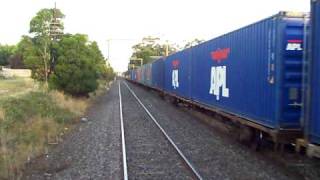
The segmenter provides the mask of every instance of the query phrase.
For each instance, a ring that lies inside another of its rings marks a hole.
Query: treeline
[[[15,53],[16,51],[16,46],[12,45],[4,45],[0,44],[0,66],[7,66],[11,64],[11,59]]]
[[[142,39],[142,41],[136,44],[132,47],[133,51],[133,52],[130,59],[129,65],[140,66],[141,64],[145,64],[150,63],[155,60],[160,58],[161,57],[172,54],[176,52],[199,44],[205,41],[201,39],[194,39],[190,41],[189,41],[183,46],[182,47],[177,44],[173,44],[168,42],[162,42],[161,43],[160,38],[156,37],[148,36]]]

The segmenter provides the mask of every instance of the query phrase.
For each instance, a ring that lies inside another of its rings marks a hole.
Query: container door
[[[284,27],[283,38],[282,50],[281,57],[282,55],[281,68],[281,86],[280,84],[281,102],[279,124],[280,128],[293,129],[300,129],[300,122],[302,103],[302,81],[304,48],[304,41],[305,21],[300,18],[285,18],[282,22],[280,27]]]

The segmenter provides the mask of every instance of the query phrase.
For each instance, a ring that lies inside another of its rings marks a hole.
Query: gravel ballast
[[[152,120],[132,95],[123,83],[121,86],[122,93],[123,115],[125,133],[127,154],[128,174],[130,179],[191,179],[194,177],[174,149],[165,138],[164,136]]]
[[[79,124],[66,136],[62,142],[51,149],[48,156],[32,160],[28,166],[22,179],[32,180],[45,179],[71,180],[104,179],[123,179],[121,139],[119,102],[119,82],[121,82],[121,88],[126,146],[128,171],[129,179],[194,179],[193,175],[181,158],[145,111],[136,100],[125,85],[123,79],[113,83],[109,91],[101,97],[97,101],[89,110],[87,115],[81,119]],[[282,166],[271,159],[253,151],[237,142],[220,131],[209,127],[193,114],[160,98],[157,92],[127,82],[142,102],[189,160],[204,179],[233,179],[237,180],[264,179],[278,179],[282,180],[291,179],[314,179],[312,178],[303,178],[292,172],[291,168]]]
[[[134,91],[148,109],[155,117],[159,123],[167,132],[179,147],[191,161],[205,179],[284,179],[298,179],[294,175],[290,175],[288,171],[269,161],[262,158],[258,154],[239,144],[234,142],[211,129],[194,117],[168,102],[163,100],[152,91],[147,90],[131,83],[127,83]]]

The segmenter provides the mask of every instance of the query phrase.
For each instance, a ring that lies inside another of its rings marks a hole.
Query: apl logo
[[[220,94],[222,94],[223,97],[229,97],[229,89],[228,89],[226,84],[227,70],[226,66],[214,66],[210,68],[212,69],[211,70],[210,87],[209,94],[212,94],[216,96],[216,100],[219,100],[220,98]],[[211,58],[215,61],[219,63],[224,60],[225,60],[229,57],[230,49],[231,48],[226,48],[222,49],[219,49],[215,51],[211,52]],[[220,88],[222,92],[223,93],[220,93]]]
[[[180,62],[179,60],[175,60],[173,61],[172,62],[172,68],[173,66],[172,75],[172,85],[174,89],[177,89],[179,86],[179,82],[178,69]]]
[[[302,46],[302,42],[304,41],[300,40],[296,39],[297,40],[288,40],[287,47],[286,45],[286,50],[291,51],[301,51],[303,50]]]
[[[211,52],[211,58],[215,61],[219,62],[228,58],[230,52],[230,48],[226,48],[222,49],[219,49],[215,51]]]

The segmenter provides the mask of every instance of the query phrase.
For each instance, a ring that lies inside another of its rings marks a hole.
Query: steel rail
[[[119,83],[119,103],[120,101],[119,105],[120,113],[121,131],[122,148],[123,167],[123,172],[124,180],[128,180],[127,162],[126,153],[125,139],[124,132],[123,114],[122,107],[122,103],[121,88],[120,81]]]
[[[131,93],[139,103],[153,121],[156,124],[163,134],[171,144],[180,156],[188,166],[196,177],[200,180],[204,179],[201,176],[192,164],[186,157],[174,142],[165,131],[161,126],[150,112],[141,101],[134,92],[129,86],[126,82],[123,81],[123,82]]]

